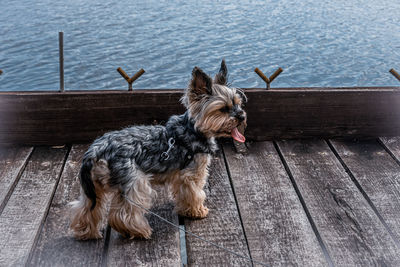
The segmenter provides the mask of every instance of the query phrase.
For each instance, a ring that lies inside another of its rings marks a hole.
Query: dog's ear
[[[190,83],[190,91],[196,95],[198,97],[202,95],[211,95],[212,93],[212,79],[198,67],[194,67],[193,71],[192,72],[192,79]]]
[[[227,85],[227,74],[228,72],[224,58],[221,63],[220,69],[218,73],[216,75],[214,79],[214,82],[217,84],[223,85]]]

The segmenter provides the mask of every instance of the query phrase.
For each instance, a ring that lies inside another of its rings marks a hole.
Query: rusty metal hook
[[[269,78],[263,73],[260,69],[256,68],[254,70],[260,77],[260,78],[264,80],[264,81],[267,85],[267,89],[269,90],[270,88],[270,84],[282,71],[283,73],[283,69],[279,67]]]
[[[142,68],[131,77],[128,76],[124,70],[123,71],[121,67],[120,66],[117,70],[123,78],[127,81],[129,86],[128,91],[132,91],[132,83],[136,80],[142,75],[145,73],[145,70],[143,69]]]
[[[400,74],[397,72],[393,69],[393,68],[388,71],[396,78],[400,81]]]

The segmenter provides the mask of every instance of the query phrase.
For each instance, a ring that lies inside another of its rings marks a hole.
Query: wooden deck
[[[184,225],[186,229],[220,245],[272,266],[400,266],[400,138],[380,138],[366,141],[343,141],[317,139],[251,143],[247,155],[235,154],[230,144],[224,144],[219,154],[213,161],[210,178],[205,188],[210,214],[205,220],[194,220],[179,218],[173,211],[173,204],[161,190],[152,210],[170,221]],[[10,147],[0,149],[0,266],[18,266],[22,265],[45,266],[180,266],[185,263],[191,266],[252,266],[246,260],[227,253],[189,235],[180,238],[180,231],[149,214],[154,233],[151,240],[125,240],[106,225],[103,239],[92,241],[76,241],[68,230],[69,220],[67,203],[77,198],[79,191],[77,176],[81,158],[88,145],[75,145],[55,147]]]

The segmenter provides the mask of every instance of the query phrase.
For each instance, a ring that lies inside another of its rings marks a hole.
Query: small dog
[[[153,184],[166,184],[175,200],[177,213],[183,216],[195,218],[205,218],[209,211],[203,204],[206,196],[203,190],[207,178],[211,155],[218,149],[215,138],[232,136],[236,141],[243,142],[246,140],[237,127],[246,125],[246,114],[241,107],[246,98],[242,91],[227,86],[227,68],[223,59],[219,72],[213,80],[199,68],[195,67],[192,72],[192,79],[181,100],[187,109],[183,115],[170,117],[165,126],[135,126],[107,133],[93,142],[84,156],[80,172],[81,194],[79,200],[72,202],[73,214],[71,227],[77,239],[90,239],[101,238],[101,222],[105,216],[108,196],[112,197],[108,219],[110,226],[124,236],[132,238],[150,238],[152,230],[144,215],[151,206],[154,195]]]

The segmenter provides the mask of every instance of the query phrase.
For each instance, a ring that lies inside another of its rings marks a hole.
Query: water
[[[285,70],[273,83],[272,87],[337,86],[384,86],[399,85],[398,81],[387,72],[391,68],[400,69],[400,1],[396,0],[324,0],[236,1],[232,0],[220,1],[161,1],[122,1],[110,0],[104,1],[82,0],[58,1],[41,0],[9,1],[0,0],[0,68],[5,72],[0,77],[0,90],[57,90],[59,85],[58,70],[58,31],[64,31],[65,59],[65,89],[126,89],[127,84],[115,69],[121,66],[130,76],[142,67],[147,72],[134,84],[134,88],[185,88],[192,69],[196,64],[212,75],[217,71],[221,58],[226,59],[230,73],[230,82],[236,87],[265,87],[264,82],[252,71],[256,66],[269,75],[279,66]]]

